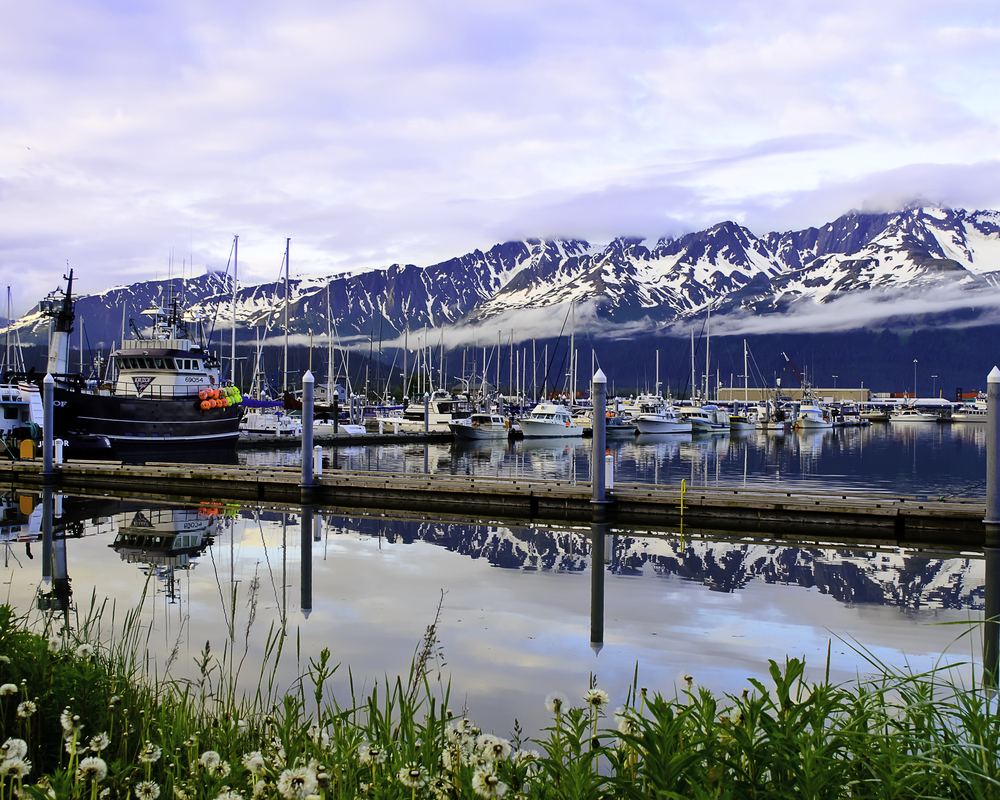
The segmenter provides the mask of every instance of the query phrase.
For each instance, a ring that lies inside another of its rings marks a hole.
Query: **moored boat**
[[[583,428],[579,425],[575,424],[569,411],[565,406],[549,403],[539,403],[529,415],[520,419],[519,424],[522,434],[525,438],[578,437],[582,436]]]
[[[807,430],[828,429],[833,427],[833,422],[828,412],[813,402],[805,402],[800,405],[798,414],[794,423],[794,427],[799,430]]]
[[[504,416],[494,413],[473,413],[470,417],[449,423],[449,428],[457,440],[472,440],[505,439],[509,436],[510,430],[509,421]]]
[[[142,313],[152,319],[151,335],[125,341],[111,355],[118,376],[108,384],[91,383],[67,371],[70,332],[75,318],[71,270],[66,291],[58,300],[49,300],[44,308],[55,320],[46,371],[53,376],[54,436],[66,440],[66,457],[81,458],[185,460],[210,455],[218,460],[234,460],[242,398],[236,387],[222,382],[219,358],[190,337],[178,298],[171,298],[169,312],[157,306]]]
[[[927,412],[923,412],[911,407],[899,409],[891,413],[889,419],[890,423],[914,423],[937,422],[938,415]]]
[[[715,405],[705,405],[703,406],[680,406],[677,410],[678,415],[684,420],[689,421],[692,427],[692,433],[724,433],[729,431],[729,413]]]
[[[692,432],[692,422],[688,419],[682,419],[673,408],[668,406],[662,399],[661,397],[653,401],[642,403],[639,408],[639,412],[635,417],[635,425],[639,434],[667,434],[688,433]]]

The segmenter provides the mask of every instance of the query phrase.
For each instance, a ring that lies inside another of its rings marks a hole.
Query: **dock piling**
[[[987,378],[987,460],[985,534],[985,552],[988,566],[1000,566],[1000,516],[1000,488],[998,484],[997,463],[1000,456],[1000,368],[994,366]],[[994,585],[990,569],[987,569],[987,577],[984,638],[983,645],[984,680],[985,686],[996,689],[998,683],[998,660],[1000,656],[1000,593]]]
[[[54,418],[54,379],[51,373],[46,373],[43,383],[43,477],[48,481],[54,477],[55,471],[53,466]]]
[[[301,485],[302,503],[311,501],[314,482],[313,470],[314,396],[315,378],[309,370],[303,377],[302,426],[302,450]]]

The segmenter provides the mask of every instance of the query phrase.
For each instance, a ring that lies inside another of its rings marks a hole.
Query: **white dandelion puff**
[[[95,648],[90,644],[85,643],[78,646],[75,651],[75,654],[77,658],[85,660],[89,659],[95,654]]]
[[[147,740],[143,748],[140,752],[138,758],[141,763],[154,763],[160,759],[162,752],[161,748]]]
[[[411,762],[398,771],[397,775],[397,779],[406,786],[412,788],[421,788],[427,783],[428,775],[426,769],[421,765]]]
[[[20,703],[17,708],[17,716],[20,718],[27,718],[33,715],[37,712],[37,706],[35,702],[28,700]]]
[[[150,781],[141,781],[134,786],[134,794],[138,800],[156,800],[160,794],[160,787],[156,782]]]
[[[242,756],[241,762],[246,769],[255,777],[260,777],[268,765],[262,754],[258,751],[253,751]]]
[[[197,762],[203,767],[209,768],[216,765],[222,761],[221,757],[217,751],[209,750],[202,753]]]
[[[592,688],[584,695],[584,702],[593,709],[599,710],[609,704],[610,698],[607,692],[601,689],[596,688]]]
[[[109,746],[110,742],[109,736],[105,731],[89,738],[88,749],[96,753],[102,752],[104,750]]]
[[[28,750],[28,746],[25,740],[17,738],[8,738],[0,748],[0,753],[5,759],[24,758],[27,754]]]
[[[0,776],[6,777],[10,777],[17,780],[21,780],[29,775],[32,767],[31,761],[18,757],[16,758],[8,758],[0,764]]]
[[[507,790],[507,786],[499,778],[495,773],[490,770],[477,770],[474,774],[472,781],[472,787],[476,794],[485,798],[501,798]]]
[[[106,762],[102,758],[91,756],[81,760],[76,773],[79,780],[94,781],[99,782],[103,780],[107,777],[108,770]]]
[[[552,693],[546,697],[545,704],[547,710],[558,715],[562,713],[563,709],[567,707],[567,701],[566,696],[561,693]]]
[[[10,683],[6,683],[0,686],[0,696],[5,696],[17,694],[19,688],[14,684]]]
[[[287,800],[304,800],[316,790],[318,783],[313,771],[307,767],[303,766],[283,771],[279,777],[277,783],[278,792]]]

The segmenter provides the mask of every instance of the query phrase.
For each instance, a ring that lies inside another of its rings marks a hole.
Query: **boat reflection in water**
[[[686,528],[684,535],[607,525],[474,523],[416,515],[255,506],[239,510],[213,505],[116,509],[112,525],[80,519],[80,535],[58,540],[66,583],[72,573],[74,594],[133,606],[152,575],[172,603],[169,615],[151,601],[138,610],[142,623],[157,633],[148,640],[152,658],[163,664],[180,642],[171,678],[197,677],[196,660],[206,640],[215,652],[246,644],[248,655],[241,679],[253,691],[270,631],[282,628],[301,642],[301,656],[275,664],[278,691],[292,690],[309,660],[326,646],[343,666],[328,686],[339,698],[350,694],[350,680],[407,674],[416,644],[442,602],[436,633],[447,661],[441,684],[450,679],[479,725],[505,734],[516,719],[531,736],[551,723],[542,700],[554,689],[581,698],[594,672],[616,703],[623,702],[637,666],[644,685],[668,694],[686,673],[711,691],[739,693],[748,676],[768,682],[767,660],[804,655],[813,678],[823,679],[829,642],[833,641],[830,680],[848,681],[871,670],[865,655],[842,641],[854,641],[887,664],[915,669],[969,661],[979,639],[955,648],[956,629],[942,622],[978,624],[993,582],[982,550],[943,545],[934,551],[868,543],[802,541],[729,534]],[[41,559],[27,559],[13,541],[8,546],[9,602],[20,612],[35,610]],[[174,585],[175,572],[185,576],[183,598]],[[524,457],[546,456],[552,451],[528,449]]]

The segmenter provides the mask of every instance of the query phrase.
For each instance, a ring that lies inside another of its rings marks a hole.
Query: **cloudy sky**
[[[191,0],[118,0],[67,2],[0,0],[0,285],[10,285],[16,313],[57,285],[69,262],[83,292],[168,274],[226,267],[234,234],[240,237],[240,281],[255,282],[278,277],[286,238],[291,238],[292,272],[307,275],[402,262],[423,265],[522,236],[576,236],[600,243],[616,235],[672,235],[733,218],[759,233],[823,224],[851,208],[883,209],[919,198],[965,208],[1000,208],[999,4],[977,0],[954,5],[927,0],[845,0],[838,2],[702,0],[698,2],[557,0],[489,2],[296,0],[204,3]]]

